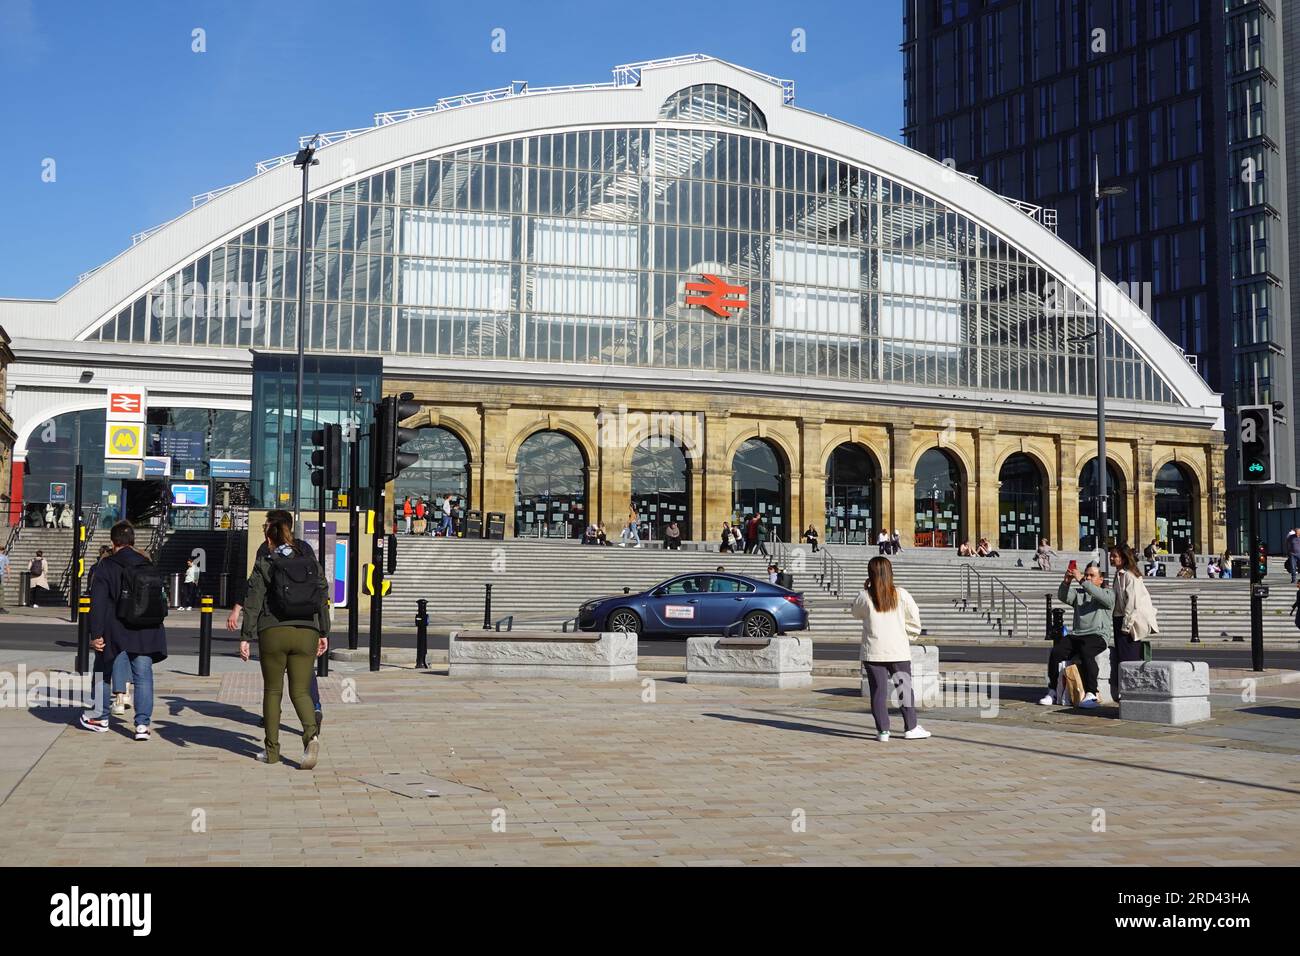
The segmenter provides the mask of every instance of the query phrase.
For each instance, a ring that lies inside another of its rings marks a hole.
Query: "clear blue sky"
[[[241,0],[134,0],[124,3],[0,0],[0,297],[57,297],[74,283],[76,275],[110,259],[129,245],[129,235],[171,219],[189,207],[191,195],[248,178],[256,161],[295,150],[299,134],[370,125],[375,111],[427,105],[442,96],[497,87],[519,78],[536,86],[606,81],[614,64],[699,51],[796,81],[796,103],[898,139],[902,117],[901,3],[897,0],[847,2],[596,2],[388,3],[327,0],[252,3]],[[191,52],[193,29],[206,30],[206,53]],[[506,52],[491,52],[491,32],[505,29]],[[792,52],[792,30],[805,30],[807,52]],[[45,159],[54,159],[55,181],[41,180]]]

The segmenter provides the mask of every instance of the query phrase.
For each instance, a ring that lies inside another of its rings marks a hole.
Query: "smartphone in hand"
[[[1067,570],[1071,573],[1075,572],[1077,569],[1077,559],[1073,559],[1069,562]]]

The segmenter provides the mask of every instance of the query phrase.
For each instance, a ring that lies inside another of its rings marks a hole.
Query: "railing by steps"
[[[986,572],[982,573],[971,565],[961,565],[963,577],[961,594],[953,601],[955,606],[959,605],[961,610],[973,610],[999,631],[1013,637],[1029,637],[1030,616],[1028,605],[999,578]],[[972,594],[972,580],[975,586]]]
[[[85,539],[77,545],[76,557],[67,565],[61,574],[57,590],[61,594],[70,595],[70,585],[74,571],[74,567],[79,559],[84,559],[89,552],[90,545],[98,520],[101,507],[101,503],[96,503],[83,510],[82,517],[82,527],[86,530]]]
[[[822,558],[821,567],[817,575],[818,583],[825,589],[837,597],[842,597],[844,586],[844,566],[828,549],[821,549]]]
[[[21,518],[11,526],[10,531],[5,544],[5,554],[10,553],[20,537],[21,530],[23,526],[23,520]]]
[[[146,552],[150,560],[156,562],[160,551],[165,542],[168,530],[170,504],[163,504],[158,515],[158,523],[152,529]]]

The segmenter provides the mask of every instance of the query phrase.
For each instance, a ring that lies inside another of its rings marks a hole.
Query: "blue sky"
[[[131,234],[162,223],[189,208],[191,195],[246,179],[256,161],[295,150],[299,134],[370,125],[373,112],[427,105],[442,96],[502,86],[521,78],[537,86],[606,81],[614,64],[700,51],[796,81],[796,103],[898,139],[902,116],[901,3],[897,0],[796,4],[767,2],[610,2],[378,3],[332,0],[292,3],[192,0],[113,2],[0,0],[0,297],[55,298],[74,283],[77,275],[110,259],[129,245]],[[191,51],[195,27],[206,31],[206,53]],[[491,51],[492,30],[504,29],[506,52]],[[792,51],[792,30],[805,30],[806,52]],[[42,179],[52,158],[54,181]]]

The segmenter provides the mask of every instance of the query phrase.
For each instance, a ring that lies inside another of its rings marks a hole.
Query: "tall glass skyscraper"
[[[905,142],[1003,194],[1056,211],[1058,235],[1092,257],[1091,156],[1098,155],[1102,182],[1128,188],[1102,205],[1102,269],[1144,307],[1225,400],[1228,436],[1236,435],[1233,409],[1240,404],[1282,402],[1290,426],[1277,431],[1278,480],[1295,485],[1299,416],[1293,383],[1300,366],[1290,315],[1300,315],[1300,295],[1291,279],[1300,269],[1298,161],[1300,106],[1286,95],[1286,79],[1300,84],[1296,47],[1300,4],[1286,0],[905,0]],[[1232,439],[1228,448],[1228,527],[1242,527],[1244,493],[1234,488],[1237,465]]]

